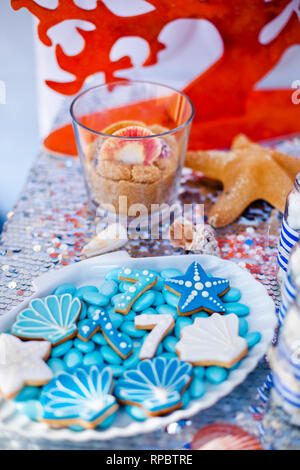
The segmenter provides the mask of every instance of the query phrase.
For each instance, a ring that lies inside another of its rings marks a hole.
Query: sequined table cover
[[[26,297],[33,293],[32,280],[43,273],[79,261],[82,247],[95,234],[95,220],[88,208],[87,198],[79,162],[72,158],[60,159],[41,154],[31,170],[27,182],[13,211],[8,214],[3,230],[0,248],[0,315],[4,315]],[[83,448],[122,449],[182,449],[190,441],[197,430],[206,424],[223,421],[240,425],[258,436],[259,430],[259,423],[262,417],[263,407],[257,399],[257,388],[261,390],[269,371],[266,361],[262,360],[255,370],[249,377],[228,396],[209,409],[203,411],[188,421],[172,424],[166,429],[149,434],[106,442],[91,442],[79,446]],[[252,205],[236,223],[217,231],[217,236],[223,257],[235,261],[248,270],[260,281],[264,284],[278,305],[279,293],[275,273],[277,245],[281,224],[281,215],[262,201]],[[187,170],[183,171],[180,198],[181,202],[186,204],[203,203],[207,212],[219,193],[219,188]],[[183,253],[180,249],[174,250],[168,240],[139,240],[129,240],[125,248],[132,257],[167,255]],[[38,440],[22,439],[8,432],[0,435],[0,448],[73,448],[72,442],[53,443],[42,439]],[[277,147],[284,151],[300,157],[300,141],[297,137],[287,140],[275,142]]]

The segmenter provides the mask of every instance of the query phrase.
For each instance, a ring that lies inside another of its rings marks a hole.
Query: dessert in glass
[[[81,93],[72,103],[71,110],[74,130],[91,206],[99,214],[112,213],[131,218],[136,216],[142,206],[148,211],[159,210],[159,206],[163,204],[171,205],[176,201],[181,171],[183,165],[188,142],[190,128],[194,113],[192,102],[184,94],[166,86],[147,82],[119,82],[97,86]]]

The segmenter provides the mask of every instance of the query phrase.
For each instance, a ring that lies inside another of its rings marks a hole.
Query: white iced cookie
[[[153,358],[159,345],[165,336],[171,331],[175,324],[174,317],[170,314],[143,314],[135,317],[135,325],[136,329],[148,329],[152,330],[150,334],[146,337],[140,351],[139,355],[140,359],[146,359]]]
[[[51,348],[50,342],[46,341],[22,341],[18,338],[12,335],[6,334],[0,334],[0,391],[6,399],[12,398],[18,394],[26,384],[36,386],[43,385],[50,381],[53,377],[53,372],[44,361],[46,360],[49,355]]]
[[[206,318],[196,318],[193,324],[185,327],[181,331],[181,339],[177,344],[175,349],[181,360],[191,363],[196,366],[212,366],[212,365],[229,368],[246,355],[248,348],[246,340],[239,336],[239,321],[237,315],[231,314],[225,316],[216,313]]]

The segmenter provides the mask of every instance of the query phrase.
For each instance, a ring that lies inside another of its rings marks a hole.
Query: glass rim
[[[183,92],[178,90],[173,87],[156,82],[149,81],[135,80],[130,81],[124,80],[120,80],[118,81],[110,82],[99,85],[96,85],[80,92],[73,100],[70,106],[70,112],[72,119],[77,125],[94,134],[108,138],[112,138],[128,140],[139,140],[166,136],[174,133],[187,127],[192,121],[194,117],[195,113],[195,109],[193,104],[190,98]],[[180,95],[187,100],[191,108],[191,112],[189,118],[181,125],[162,133],[145,136],[130,137],[126,136],[118,136],[94,130],[85,125],[79,121],[75,115],[74,108],[77,102],[86,94],[96,89],[101,88],[117,85],[133,85],[135,84],[146,84],[158,86],[172,91]]]

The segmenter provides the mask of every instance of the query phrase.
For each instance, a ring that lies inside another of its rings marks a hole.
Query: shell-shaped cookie
[[[181,338],[179,342],[176,346],[176,351],[182,360],[190,362],[195,365],[215,365],[225,367],[230,367],[244,356],[248,349],[246,340],[239,336],[239,321],[237,316],[233,314],[225,315],[225,316],[216,313],[206,318],[196,318],[193,324],[185,327],[181,331]]]
[[[42,339],[50,341],[54,345],[64,341],[75,335],[77,329],[76,322],[81,310],[81,303],[78,298],[74,298],[69,294],[65,294],[61,296],[51,295],[44,298],[40,298],[34,299],[30,302],[29,307],[18,314],[17,319],[12,328],[12,333],[17,336],[24,339]]]
[[[62,372],[54,379],[43,388],[40,400],[43,408],[42,419],[56,427],[63,427],[78,424],[86,428],[93,428],[113,413],[118,408],[115,397],[110,394],[112,387],[112,373],[110,367],[92,365],[94,366],[81,366],[76,369]]]
[[[176,358],[169,359],[161,357],[142,361],[138,365],[136,369],[126,371],[118,383],[115,390],[115,394],[117,398],[124,402],[140,406],[150,415],[158,415],[167,413],[181,405],[181,394],[191,380],[192,373],[192,369],[191,365],[180,361]]]
[[[82,251],[82,255],[86,257],[91,257],[109,252],[116,250],[120,248],[128,242],[127,232],[122,225],[117,223],[113,223],[96,235],[89,243],[85,245]]]

